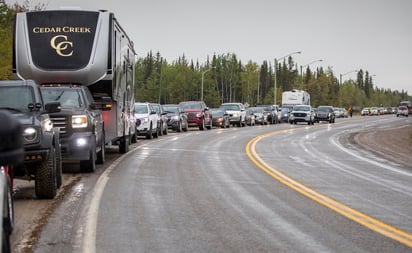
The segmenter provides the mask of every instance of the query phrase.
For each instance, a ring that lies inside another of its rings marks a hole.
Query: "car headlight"
[[[175,115],[176,116],[172,116],[171,119],[171,120],[178,121],[179,120],[179,116]]]
[[[87,127],[88,123],[88,120],[86,115],[76,115],[72,116],[72,128],[83,128]]]
[[[144,123],[148,123],[149,122],[149,118],[147,117],[143,117],[145,118],[141,118],[141,122]]]
[[[25,130],[24,128],[23,137],[26,141],[30,142],[36,139],[37,137],[37,132],[35,128],[31,127],[27,127]]]
[[[197,113],[196,116],[197,118],[201,118],[202,116],[202,114],[201,113]]]
[[[53,126],[53,125],[52,121],[48,118],[43,120],[42,119],[41,125],[43,126],[41,126],[43,131],[50,132],[52,130]]]

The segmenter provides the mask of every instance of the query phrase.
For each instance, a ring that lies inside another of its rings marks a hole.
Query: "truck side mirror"
[[[54,102],[49,102],[45,104],[45,109],[47,113],[53,113],[60,112],[61,110],[61,103],[58,101],[52,101]]]

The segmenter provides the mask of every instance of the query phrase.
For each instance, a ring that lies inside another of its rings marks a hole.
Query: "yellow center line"
[[[261,140],[272,135],[293,131],[290,128],[285,130],[275,131],[270,133],[258,136],[249,141],[246,147],[246,152],[250,160],[258,167],[269,175],[277,180],[281,183],[293,189],[303,195],[311,199],[360,224],[372,230],[397,241],[409,247],[412,247],[412,235],[400,229],[396,228],[356,210],[321,193],[291,178],[277,169],[266,163],[256,152],[256,145]]]

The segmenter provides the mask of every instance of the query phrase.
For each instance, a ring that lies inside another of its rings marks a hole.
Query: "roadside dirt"
[[[366,132],[358,132],[351,136],[351,142],[377,155],[386,159],[403,165],[408,168],[412,169],[412,125],[407,125],[402,127],[394,129],[384,129],[370,130],[370,129]]]

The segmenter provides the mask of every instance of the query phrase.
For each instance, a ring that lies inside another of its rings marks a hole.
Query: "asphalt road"
[[[411,123],[411,119],[386,116],[336,120],[336,124],[294,125],[286,124],[201,131],[193,129],[186,133],[174,133],[152,140],[140,140],[127,155],[113,157],[114,162],[98,169],[97,173],[82,175],[65,195],[63,200],[51,215],[40,236],[33,252],[276,252],[412,252],[412,171],[357,148],[348,141],[353,132],[360,129],[383,127],[395,127]]]

